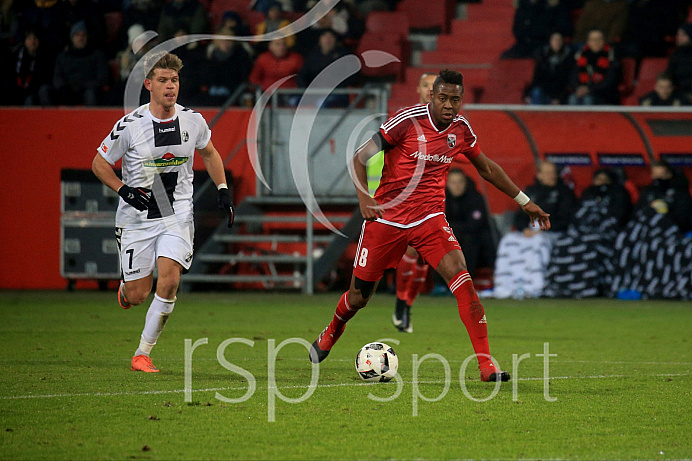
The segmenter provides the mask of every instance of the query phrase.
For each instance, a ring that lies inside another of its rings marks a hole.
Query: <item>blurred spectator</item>
[[[540,206],[546,213],[550,214],[551,231],[563,231],[567,229],[578,204],[577,200],[572,189],[566,186],[559,177],[555,163],[543,161],[538,167],[534,184],[527,187],[525,191],[532,201]],[[515,215],[514,226],[517,230],[523,232],[525,236],[530,236],[539,231],[530,224],[528,216],[519,209]]]
[[[235,36],[248,36],[253,35],[249,27],[243,20],[239,14],[235,11],[231,10],[228,10],[223,13],[221,23],[217,29],[227,28],[235,31]]]
[[[79,22],[83,22],[86,27],[90,47],[104,50],[106,41],[106,27],[104,17],[98,3],[91,0],[64,0],[63,5],[64,10],[63,15],[67,29]]]
[[[208,32],[207,14],[203,5],[197,0],[172,0],[165,4],[160,18],[158,27],[159,41],[163,42],[173,37],[180,28],[188,30],[190,34],[203,34]]]
[[[555,32],[550,37],[549,43],[537,55],[532,82],[526,92],[525,100],[526,104],[563,104],[567,102],[568,91],[572,69],[575,63],[571,48],[565,44],[562,34]]]
[[[692,230],[692,199],[689,192],[689,182],[683,173],[672,168],[665,161],[656,161],[651,163],[651,173],[652,183],[642,189],[636,208],[652,207],[657,213],[669,216],[683,233]]]
[[[549,40],[550,35],[554,32],[559,32],[564,36],[572,36],[572,25],[567,8],[557,0],[520,0],[515,12],[512,32],[515,38],[516,42],[512,47],[502,53],[501,59],[517,59],[533,57]]]
[[[676,38],[676,46],[669,58],[668,66],[666,72],[670,75],[673,80],[674,84],[680,92],[684,93],[688,101],[692,101],[692,23],[685,23],[678,28]]]
[[[259,55],[252,68],[249,78],[250,83],[260,86],[264,91],[275,82],[290,75],[297,74],[301,69],[303,65],[303,60],[302,56],[288,48],[284,38],[279,38],[270,42],[268,51]],[[297,83],[295,79],[291,79],[282,84],[283,88],[297,88]]]
[[[129,39],[127,33],[132,25],[136,24],[140,24],[146,32],[147,30],[157,31],[162,11],[163,5],[162,0],[131,0],[128,5],[123,8],[123,21],[121,27],[121,36],[120,43],[123,48],[128,46]]]
[[[19,43],[23,42],[26,31],[30,29],[36,32],[46,54],[53,61],[58,54],[63,51],[68,43],[69,33],[69,26],[65,23],[64,16],[64,10],[62,1],[54,0],[34,0],[33,2],[27,3],[18,16],[17,41]]]
[[[303,88],[308,87],[318,75],[328,66],[340,58],[348,54],[348,51],[338,43],[338,39],[336,33],[328,29],[322,32],[319,38],[318,44],[313,49],[305,58],[304,65],[298,75],[298,87]],[[349,100],[348,95],[327,95],[317,98],[327,107],[344,107],[348,105]],[[352,76],[339,83],[338,88],[345,87],[352,84],[356,81],[356,76]],[[336,78],[341,76],[332,76]],[[315,104],[319,106],[322,104]]]
[[[631,198],[624,185],[620,184],[618,176],[612,169],[602,168],[595,171],[592,177],[591,185],[582,192],[581,200],[583,205],[588,201],[592,201],[598,206],[603,208],[603,216],[615,218],[617,226],[621,227],[625,225],[629,219],[632,208]],[[576,219],[573,224],[578,227],[582,222]]]
[[[567,231],[553,242],[549,265],[546,271],[546,284],[543,295],[551,297],[571,297],[581,298],[602,294],[611,281],[610,276],[614,252],[613,248],[618,233],[628,221],[631,208],[629,194],[619,182],[615,172],[609,169],[599,169],[593,175],[591,186],[583,192],[581,205],[575,213],[573,220]]]
[[[627,25],[628,7],[628,0],[587,0],[581,13],[576,23],[574,39],[576,43],[585,43],[591,30],[595,29],[599,29],[603,31],[607,43],[618,43],[623,36]]]
[[[324,31],[329,30],[336,34],[336,36],[340,41],[348,31],[348,22],[349,14],[347,10],[336,7],[330,10],[326,15],[322,17],[314,24],[309,28],[302,31],[297,35],[297,41],[294,49],[305,56],[312,51]],[[308,6],[311,7],[317,2],[314,0],[308,0]]]
[[[488,210],[484,198],[477,190],[474,181],[470,178],[459,168],[452,168],[448,173],[446,188],[445,215],[463,251],[469,273],[474,276],[477,268],[482,267],[494,268],[497,247],[492,235]]]
[[[104,53],[100,50],[92,48],[89,44],[86,26],[82,21],[72,26],[70,33],[71,44],[67,50],[58,55],[56,59],[53,78],[53,86],[50,98],[53,104],[76,105],[82,105],[93,106],[99,104],[103,88],[108,82],[108,67]]]
[[[123,103],[123,97],[127,82],[136,64],[155,44],[155,39],[144,43],[144,39],[140,37],[145,31],[144,27],[138,23],[130,26],[127,32],[128,40],[128,46],[116,54],[117,74],[114,78],[113,84],[106,95],[106,105],[119,105]],[[148,100],[149,94],[143,86],[140,102],[144,103]]]
[[[642,106],[679,106],[687,104],[685,96],[681,93],[675,90],[672,79],[665,73],[658,75],[655,83],[654,90],[641,97],[639,101]]]
[[[605,42],[604,34],[601,30],[595,29],[589,32],[587,42],[575,56],[576,65],[572,72],[571,83],[573,90],[568,99],[569,105],[588,105],[619,104],[620,98],[618,87],[621,76],[621,66],[619,61],[616,57],[613,48]]]
[[[0,7],[0,57],[4,58],[11,50],[12,46],[15,45],[15,39],[17,32],[18,21],[17,14],[17,6],[15,0],[2,0]]]
[[[273,1],[269,6],[266,15],[265,20],[256,25],[255,35],[261,35],[273,32],[277,30],[281,29],[290,25],[291,21],[283,17],[282,5],[277,1]],[[285,34],[285,43],[288,48],[292,48],[295,43],[295,35],[291,34]],[[255,50],[259,53],[267,50],[267,46],[266,42],[257,42],[255,45]]]
[[[116,58],[118,65],[119,74],[118,76],[120,81],[126,81],[137,62],[148,52],[151,47],[152,41],[145,43],[135,43],[135,40],[146,31],[143,26],[139,24],[134,24],[127,30],[128,42],[128,46],[123,50],[117,53]],[[137,48],[137,52],[135,52],[133,48]]]
[[[622,55],[640,59],[644,57],[667,57],[670,45],[666,38],[675,35],[678,25],[685,21],[687,14],[687,8],[684,0],[632,0],[629,5],[627,26],[620,46]]]
[[[51,76],[50,62],[44,54],[37,35],[33,30],[28,30],[22,46],[17,49],[2,67],[6,69],[2,74],[3,84],[1,97],[3,105],[20,105],[28,106],[40,104],[39,93],[46,94],[47,88],[43,88],[49,84]]]
[[[200,42],[184,43],[184,39],[190,33],[184,28],[180,28],[173,37],[183,43],[175,48],[175,54],[183,61],[184,65],[180,78],[180,95],[186,106],[202,106],[208,104],[206,97],[206,91],[208,91],[206,84],[208,68],[207,70],[206,47],[200,46]],[[149,94],[144,95],[148,98]]]
[[[577,208],[577,201],[572,190],[563,184],[559,178],[555,164],[550,162],[542,162],[538,168],[535,184],[526,188],[526,194],[550,215],[551,229],[547,232],[540,231],[537,227],[530,224],[528,217],[524,218],[520,215],[524,214],[521,210],[517,211],[514,221],[516,231],[506,234],[499,243],[495,268],[495,281],[494,296],[501,298],[513,297],[517,298],[541,296],[545,286],[545,277],[553,244],[568,227]]]
[[[261,12],[266,15],[274,3],[279,3],[282,10],[285,11],[303,11],[295,8],[294,0],[251,0],[249,7],[251,9]],[[305,1],[301,2],[303,7],[305,6]]]
[[[206,95],[204,105],[215,106],[222,106],[239,86],[247,82],[252,63],[250,56],[241,43],[231,39],[235,34],[233,30],[226,28],[222,28],[217,33],[218,38],[214,40],[207,48],[205,61],[202,65],[200,74],[203,79],[202,93]]]

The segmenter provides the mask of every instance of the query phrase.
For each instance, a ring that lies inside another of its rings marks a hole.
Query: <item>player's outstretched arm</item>
[[[218,191],[218,202],[219,208],[225,210],[228,216],[228,226],[230,229],[233,225],[235,212],[229,189],[226,183],[226,177],[223,162],[218,152],[210,140],[204,148],[198,150],[204,162],[207,171],[210,177],[217,187]]]
[[[549,214],[544,212],[538,205],[533,202],[519,189],[498,164],[481,153],[480,155],[472,159],[471,162],[474,166],[482,178],[489,182],[498,189],[516,201],[524,212],[528,215],[531,221],[532,225],[537,222],[542,230],[550,230],[550,225]]]
[[[357,149],[351,160],[351,170],[353,174],[352,178],[355,184],[360,207],[361,214],[365,220],[374,220],[383,216],[383,207],[373,198],[369,194],[367,182],[367,170],[366,165],[368,160],[374,155],[378,153],[380,149],[374,141],[371,139]]]

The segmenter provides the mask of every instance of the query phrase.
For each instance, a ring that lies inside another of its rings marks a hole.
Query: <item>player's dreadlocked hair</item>
[[[463,94],[463,76],[460,72],[453,70],[449,69],[445,69],[440,72],[433,85],[433,91],[434,93],[441,83],[445,83],[457,85],[461,86],[462,92]]]
[[[156,53],[149,57],[145,63],[145,69],[151,66],[151,67],[146,76],[147,80],[153,78],[155,69],[169,69],[174,70],[179,73],[183,66],[181,59],[176,55],[171,53],[165,52]]]

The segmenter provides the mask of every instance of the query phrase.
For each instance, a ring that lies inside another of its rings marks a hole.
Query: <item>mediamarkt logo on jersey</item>
[[[188,161],[188,157],[175,157],[172,153],[168,152],[161,157],[163,158],[152,160],[147,160],[142,163],[146,167],[152,167],[159,168],[171,166],[178,166],[182,165]]]
[[[452,158],[444,155],[440,155],[436,154],[435,155],[427,154],[422,154],[418,151],[417,151],[409,155],[414,158],[421,159],[427,161],[432,161],[442,163],[452,163]]]

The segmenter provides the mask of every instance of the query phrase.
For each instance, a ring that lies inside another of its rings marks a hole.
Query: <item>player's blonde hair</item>
[[[174,70],[179,73],[183,66],[182,60],[177,55],[164,51],[162,52],[156,53],[148,58],[145,64],[145,69],[151,66],[151,67],[146,76],[147,79],[152,79],[156,69],[169,69]]]

